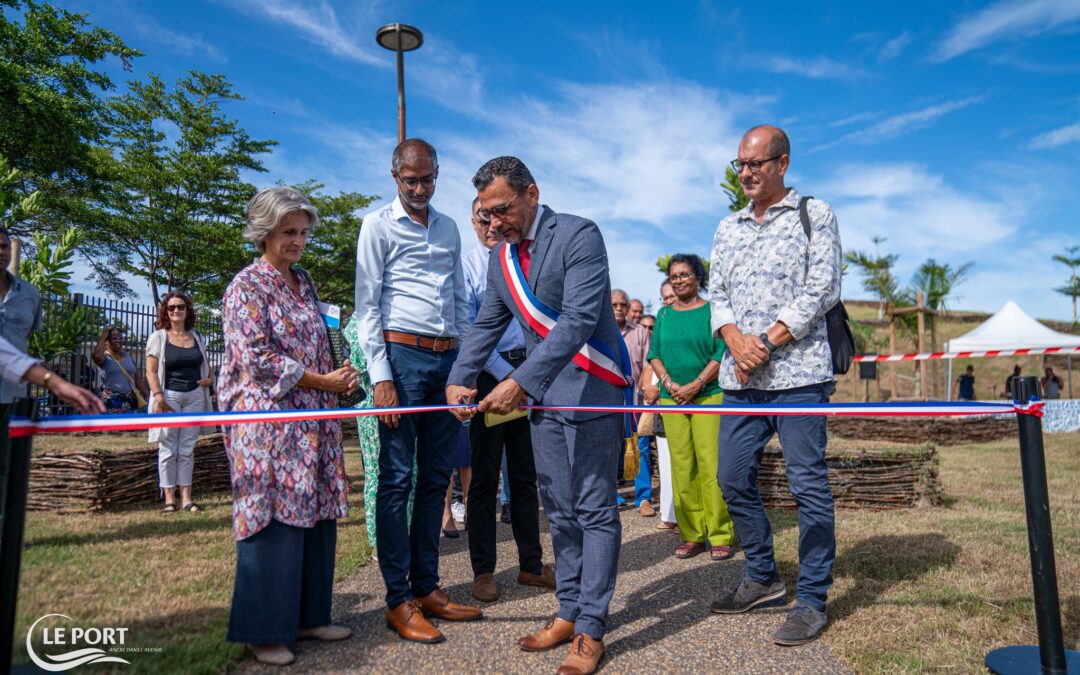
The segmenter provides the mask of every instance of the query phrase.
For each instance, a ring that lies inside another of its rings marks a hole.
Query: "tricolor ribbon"
[[[9,435],[14,438],[38,434],[145,430],[151,428],[219,426],[254,423],[282,423],[317,420],[329,420],[389,414],[412,414],[473,407],[477,404],[442,404],[422,406],[401,406],[389,408],[334,409],[168,413],[159,414],[91,415],[51,417],[36,421],[13,416],[9,421]],[[953,402],[841,403],[837,404],[705,405],[660,406],[656,405],[604,406],[520,406],[527,410],[538,410],[624,413],[640,413],[791,416],[796,415],[853,417],[960,417],[1008,414],[1025,414],[1043,417],[1043,401],[1033,400],[1029,403]]]

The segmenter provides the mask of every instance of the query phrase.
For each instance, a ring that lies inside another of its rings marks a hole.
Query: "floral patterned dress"
[[[218,398],[221,411],[337,408],[337,395],[297,385],[306,368],[323,374],[333,370],[330,346],[311,279],[302,269],[293,268],[300,280],[299,292],[292,290],[278,270],[260,258],[237,274],[225,291],[223,309],[225,351],[218,381]],[[332,419],[234,425],[224,427],[224,442],[231,464],[234,532],[239,541],[255,534],[273,520],[292,526],[309,528],[322,520],[344,518],[348,513],[348,480],[345,472],[340,424]]]
[[[373,416],[357,417],[358,434],[365,476],[364,489],[365,522],[370,546],[373,550],[376,546],[376,523],[375,519],[379,469],[379,458],[381,446],[378,431],[378,419]],[[354,406],[358,409],[372,408],[374,395],[367,368],[366,358],[359,346],[359,339],[354,315],[347,322],[342,332],[348,346],[350,362],[359,373],[359,381],[366,394],[364,400]],[[413,480],[413,489],[410,493],[408,503],[408,523],[411,518],[417,471],[414,457]]]

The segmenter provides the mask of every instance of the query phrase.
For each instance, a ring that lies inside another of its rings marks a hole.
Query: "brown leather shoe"
[[[648,501],[643,500],[639,507],[639,514],[643,517],[652,517],[656,516],[656,511],[652,504]]]
[[[581,633],[574,636],[569,652],[557,671],[557,675],[587,675],[595,672],[604,655],[605,651],[602,641],[595,640],[585,633]]]
[[[494,602],[498,600],[498,592],[493,573],[485,573],[475,577],[473,584],[472,593],[473,597],[484,602]]]
[[[414,600],[409,600],[387,611],[387,626],[396,632],[402,639],[424,643],[436,643],[443,642],[445,638],[432,624],[425,619],[421,611],[420,604]]]
[[[520,570],[517,577],[517,581],[521,585],[542,587],[552,591],[556,589],[556,580],[554,571],[547,564],[542,565],[541,574],[534,574],[524,570]]]
[[[554,616],[542,630],[518,639],[517,643],[520,649],[531,652],[548,650],[570,641],[574,635],[575,623]]]
[[[416,599],[422,611],[425,616],[433,616],[452,621],[474,621],[482,618],[483,614],[480,608],[458,604],[451,601],[445,591],[437,587],[433,592],[426,596]]]

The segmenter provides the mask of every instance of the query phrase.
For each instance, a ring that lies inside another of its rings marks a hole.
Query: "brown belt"
[[[456,349],[458,343],[456,338],[444,337],[440,337],[436,338],[389,330],[383,330],[384,341],[388,342],[413,346],[431,350],[435,352],[444,352]]]

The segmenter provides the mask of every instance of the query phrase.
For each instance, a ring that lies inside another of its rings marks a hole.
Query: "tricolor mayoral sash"
[[[536,297],[529,286],[518,259],[517,246],[507,243],[503,248],[500,260],[504,277],[515,304],[529,325],[544,340],[556,325],[560,315]],[[627,405],[631,405],[633,401],[633,380],[629,354],[621,335],[618,342],[620,353],[618,357],[613,354],[609,346],[593,334],[573,357],[572,361],[588,373],[623,389]]]

